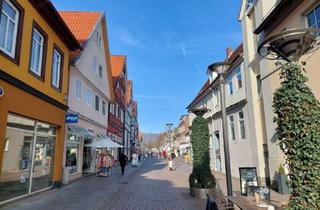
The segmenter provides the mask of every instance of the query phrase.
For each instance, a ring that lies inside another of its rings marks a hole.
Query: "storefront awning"
[[[89,147],[104,148],[123,148],[123,146],[116,143],[112,141],[110,137],[105,137],[107,138],[95,139],[96,140],[92,143],[85,146]]]
[[[92,133],[91,133],[86,129],[79,126],[73,125],[68,125],[68,131],[75,135],[82,137],[85,139],[93,139],[94,137]]]

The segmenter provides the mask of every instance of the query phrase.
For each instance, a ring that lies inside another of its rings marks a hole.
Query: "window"
[[[62,64],[62,53],[55,47],[53,52],[53,56],[52,73],[52,77],[51,84],[56,88],[60,89],[61,77],[62,70],[61,72]]]
[[[7,54],[8,55],[12,58],[15,58],[15,48],[17,40],[18,27],[19,17],[20,14],[17,8],[8,0],[4,0],[3,2],[1,14],[0,25],[0,50]]]
[[[45,41],[45,37],[43,33],[38,29],[35,27],[34,27],[32,35],[30,62],[30,71],[40,77],[42,77],[44,72],[43,65],[45,57],[44,50]]]
[[[99,107],[100,103],[99,105],[100,101],[100,100],[99,96],[96,95],[95,98],[95,107],[96,111],[100,112],[99,111],[100,105]]]
[[[91,89],[87,89],[86,94],[86,104],[89,106],[93,105],[92,104],[93,97],[93,93]]]
[[[97,70],[97,58],[94,56],[92,59],[92,69],[95,73]]]
[[[214,106],[217,107],[220,105],[220,98],[219,89],[217,88],[213,90],[214,98]]]
[[[242,82],[242,78],[240,65],[236,70],[236,79],[237,89],[241,89],[243,85]]]
[[[232,75],[229,75],[227,78],[227,87],[228,95],[232,95],[233,93],[233,88]]]
[[[230,117],[229,115],[229,123],[230,129],[229,127],[230,131],[230,136],[231,140],[235,141],[235,131],[234,122],[234,118],[232,114]]]
[[[256,78],[257,84],[257,93],[259,98],[261,98],[262,94],[261,89],[261,77],[259,74]]]
[[[101,65],[99,65],[99,75],[101,79],[103,74],[103,69]]]
[[[55,151],[56,135],[58,132],[58,128],[51,125],[39,122],[20,116],[8,114],[7,119],[7,124],[4,138],[6,143],[5,148],[6,152],[3,153],[2,164],[2,171],[0,175],[0,181],[1,191],[0,202],[37,191],[52,186],[53,168],[55,161]],[[39,180],[39,174],[41,174],[41,178]]]
[[[77,80],[76,81],[76,98],[81,99],[81,81]]]
[[[244,115],[243,111],[242,111],[238,113],[239,117],[240,133],[240,137],[242,140],[246,138],[245,130],[245,126]]]
[[[319,5],[308,14],[307,13],[307,18],[308,26],[314,28],[318,28],[319,30],[320,26],[320,5]]]
[[[74,135],[68,134],[67,148],[66,153],[66,165],[69,169],[69,174],[73,174],[78,172],[80,156],[80,139],[79,137]]]
[[[102,114],[105,115],[106,113],[106,109],[105,108],[106,104],[105,101],[102,101]]]

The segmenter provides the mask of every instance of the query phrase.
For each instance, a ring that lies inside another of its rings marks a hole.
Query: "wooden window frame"
[[[15,46],[15,53],[14,58],[9,55],[5,52],[1,50],[0,51],[0,55],[4,56],[6,58],[17,65],[19,65],[20,61],[21,46],[22,40],[22,33],[24,21],[24,14],[25,12],[21,5],[15,0],[7,0],[9,1],[14,5],[19,12],[18,24],[17,29],[16,42],[14,48]],[[3,2],[6,0],[0,0],[0,10],[2,13],[2,8]],[[1,16],[0,14],[0,18],[1,20]]]
[[[33,25],[31,35],[30,47],[29,62],[29,68],[28,72],[35,77],[43,81],[45,81],[46,62],[47,58],[48,36],[47,34],[40,26],[36,21],[33,21]],[[31,56],[33,39],[34,29],[35,29],[40,32],[44,39],[43,43],[42,56],[41,70],[41,74],[40,76],[35,73],[31,70]]]
[[[64,52],[59,48],[57,44],[54,43],[53,45],[52,56],[51,74],[51,81],[50,83],[51,87],[59,92],[63,91],[62,90],[63,73],[64,67],[63,69],[64,65]],[[53,55],[54,57],[54,51],[56,50],[60,53],[61,57],[60,69],[59,88],[52,84],[53,80],[53,64],[54,60]]]

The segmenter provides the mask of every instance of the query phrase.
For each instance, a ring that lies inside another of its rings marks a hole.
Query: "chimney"
[[[227,48],[226,51],[227,55],[227,59],[231,57],[229,56],[231,56],[233,52],[232,48]]]

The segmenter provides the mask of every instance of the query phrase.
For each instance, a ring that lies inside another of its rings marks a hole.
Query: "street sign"
[[[1,86],[0,89],[0,99],[4,94],[4,90]]]
[[[67,123],[78,123],[78,114],[66,114],[65,121]]]

